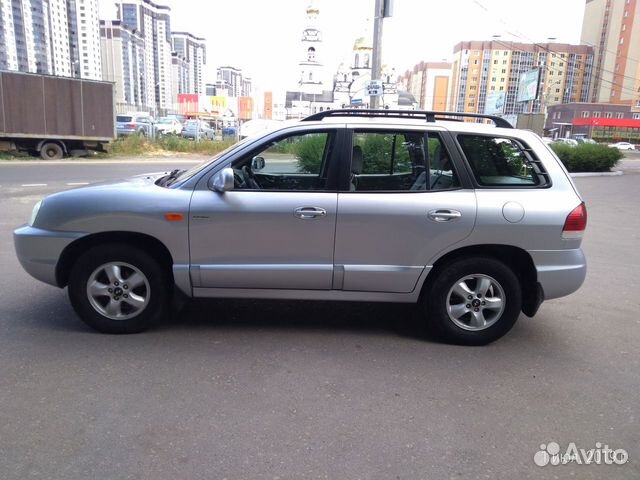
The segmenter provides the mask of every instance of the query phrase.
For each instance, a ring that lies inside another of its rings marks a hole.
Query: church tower
[[[312,0],[306,10],[306,28],[302,31],[301,46],[301,50],[302,58],[299,64],[300,75],[298,83],[301,92],[309,94],[321,94],[323,90],[323,77],[324,73],[321,61],[322,47],[322,36],[318,26],[319,9],[317,8]]]

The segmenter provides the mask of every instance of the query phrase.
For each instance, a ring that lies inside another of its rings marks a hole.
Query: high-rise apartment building
[[[91,79],[102,79],[97,0],[0,0],[0,69],[64,76],[72,76]]]
[[[251,96],[252,92],[252,82],[250,78],[243,75],[242,70],[231,66],[222,66],[217,69],[217,78],[216,87],[222,90],[226,90],[231,97]]]
[[[156,4],[149,0],[124,0],[118,4],[118,18],[124,28],[140,35],[144,42],[144,53],[143,104],[149,106],[154,105],[157,111],[173,109],[172,74],[172,52],[170,18],[170,7]]]
[[[402,89],[412,94],[418,103],[418,108],[423,110],[444,111],[448,109],[448,97],[452,64],[445,62],[422,62],[401,76],[398,82]]]
[[[123,27],[120,20],[101,20],[100,25],[103,79],[115,83],[114,95],[117,111],[124,111],[132,109],[137,110],[144,108],[153,109],[155,105],[146,103],[147,97],[145,93],[145,77],[146,79],[144,40],[138,32],[131,31]]]
[[[204,95],[204,66],[206,63],[206,43],[205,39],[197,37],[187,32],[172,32],[171,34],[174,53],[186,62],[187,74],[184,84],[180,86],[180,93],[192,93],[200,95]]]
[[[591,102],[600,102],[620,104],[630,104],[640,108],[640,0],[586,0],[581,40],[584,44],[593,46],[595,54],[593,80],[589,98]]]
[[[543,112],[546,106],[562,103],[585,102],[588,98],[594,54],[591,46],[552,43],[530,44],[494,40],[492,41],[470,41],[458,43],[454,48],[454,60],[452,70],[452,84],[449,108],[456,111],[474,113],[485,113],[488,96],[495,92],[504,92],[501,109],[504,115],[512,115],[525,112]],[[522,74],[538,68],[540,76],[537,98],[530,102],[517,102],[519,82]]]

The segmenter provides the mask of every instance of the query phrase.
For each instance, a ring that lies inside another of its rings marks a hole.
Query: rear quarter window
[[[523,146],[513,139],[487,135],[459,134],[457,139],[470,166],[477,183],[482,186],[510,186],[514,187],[539,186],[543,185],[544,179],[541,164],[537,160],[533,161]]]

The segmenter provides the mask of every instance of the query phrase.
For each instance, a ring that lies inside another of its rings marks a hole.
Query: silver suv
[[[428,329],[449,341],[465,344],[485,344],[502,336],[512,327],[521,312],[533,317],[543,300],[565,296],[579,289],[586,275],[586,262],[580,247],[587,215],[583,200],[557,157],[535,133],[513,129],[502,118],[463,114],[492,124],[459,121],[462,114],[412,111],[329,110],[255,138],[246,139],[195,168],[84,187],[52,195],[36,205],[30,222],[13,233],[17,254],[24,269],[37,279],[68,289],[71,302],[81,319],[99,331],[111,333],[141,332],[165,316],[174,290],[191,297],[264,298],[418,303]]]

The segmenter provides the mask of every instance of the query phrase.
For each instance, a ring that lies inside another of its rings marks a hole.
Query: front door
[[[353,131],[350,191],[339,193],[336,235],[334,287],[349,291],[368,291],[402,293],[412,292],[429,261],[441,251],[468,236],[473,229],[476,213],[476,200],[474,190],[461,188],[459,180],[440,133],[434,131],[370,128]]]
[[[192,199],[190,215],[191,276],[194,286],[203,288],[328,290],[332,288],[333,270],[333,254],[337,206],[337,195],[333,181],[335,130],[307,130],[272,138],[249,153],[233,160],[231,164],[235,175],[234,190],[218,193],[205,188],[197,188]]]

